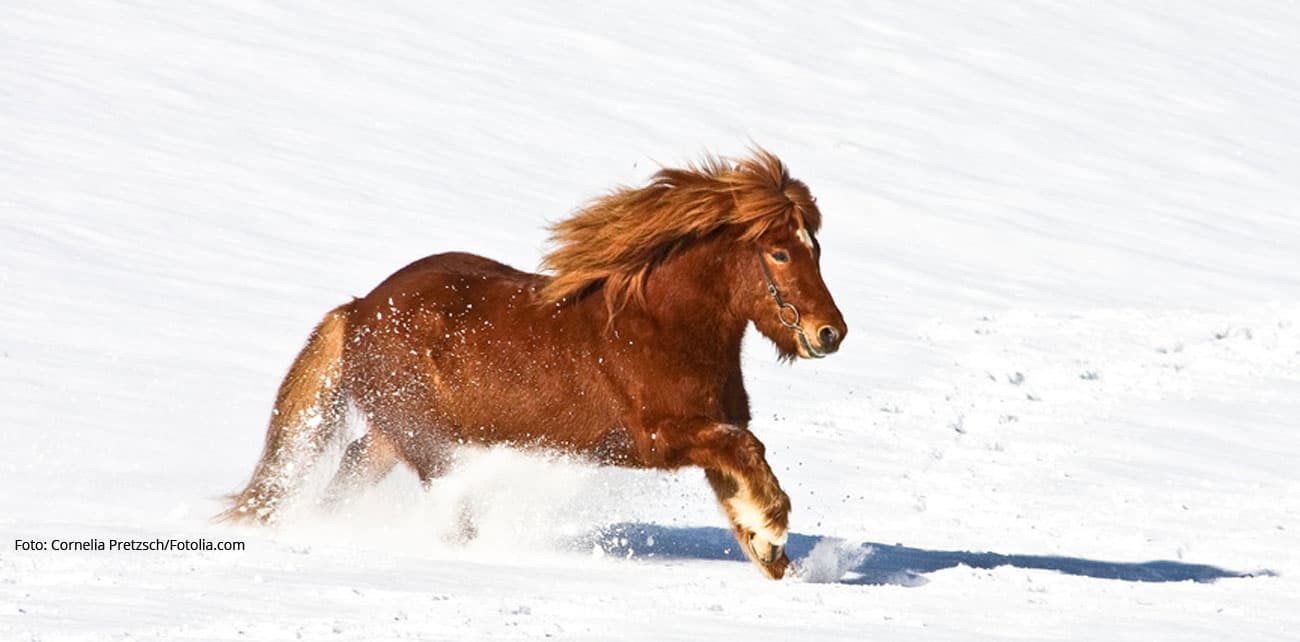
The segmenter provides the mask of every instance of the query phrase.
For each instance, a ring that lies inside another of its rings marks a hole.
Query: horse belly
[[[466,346],[457,351],[453,345],[443,360],[457,363],[452,376],[442,375],[437,403],[442,403],[454,416],[460,438],[472,443],[530,445],[579,452],[591,449],[619,424],[610,396],[598,385],[598,373],[586,372],[570,363],[560,363],[533,350],[514,350],[499,346]]]

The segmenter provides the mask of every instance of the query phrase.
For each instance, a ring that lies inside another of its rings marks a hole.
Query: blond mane
[[[550,227],[554,249],[543,258],[543,268],[554,274],[540,292],[546,303],[577,300],[603,287],[611,314],[631,303],[644,304],[644,286],[653,267],[686,244],[726,228],[734,232],[740,241],[754,241],[775,225],[798,224],[815,233],[821,225],[821,215],[806,185],[788,174],[787,168],[775,155],[758,148],[748,158],[732,159],[710,156],[681,168],[661,168],[643,188],[621,187],[593,201],[571,217]]]

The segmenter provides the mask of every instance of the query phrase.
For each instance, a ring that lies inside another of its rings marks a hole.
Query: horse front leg
[[[779,496],[765,502],[747,494],[734,477],[719,469],[705,469],[706,476],[731,524],[734,536],[747,557],[771,579],[782,579],[790,563],[784,549],[788,534],[788,514],[790,507],[788,496],[778,490]]]
[[[782,489],[765,458],[765,447],[748,429],[725,423],[708,422],[687,427],[666,425],[660,430],[649,433],[646,445],[641,448],[644,455],[649,455],[652,465],[671,467],[690,464],[704,468],[707,478],[732,526],[738,542],[749,558],[771,579],[782,579],[790,562],[784,551],[788,535],[788,515],[791,508],[789,497]]]

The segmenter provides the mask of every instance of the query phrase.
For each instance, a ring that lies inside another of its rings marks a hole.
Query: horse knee
[[[766,467],[766,450],[764,445],[752,432],[745,428],[724,423],[715,428],[709,438],[713,457],[731,468],[744,469]]]

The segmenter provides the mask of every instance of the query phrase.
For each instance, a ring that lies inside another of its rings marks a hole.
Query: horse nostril
[[[833,327],[828,325],[820,328],[818,334],[820,341],[822,351],[828,353],[833,352],[837,349],[837,345],[840,338],[839,332]]]

